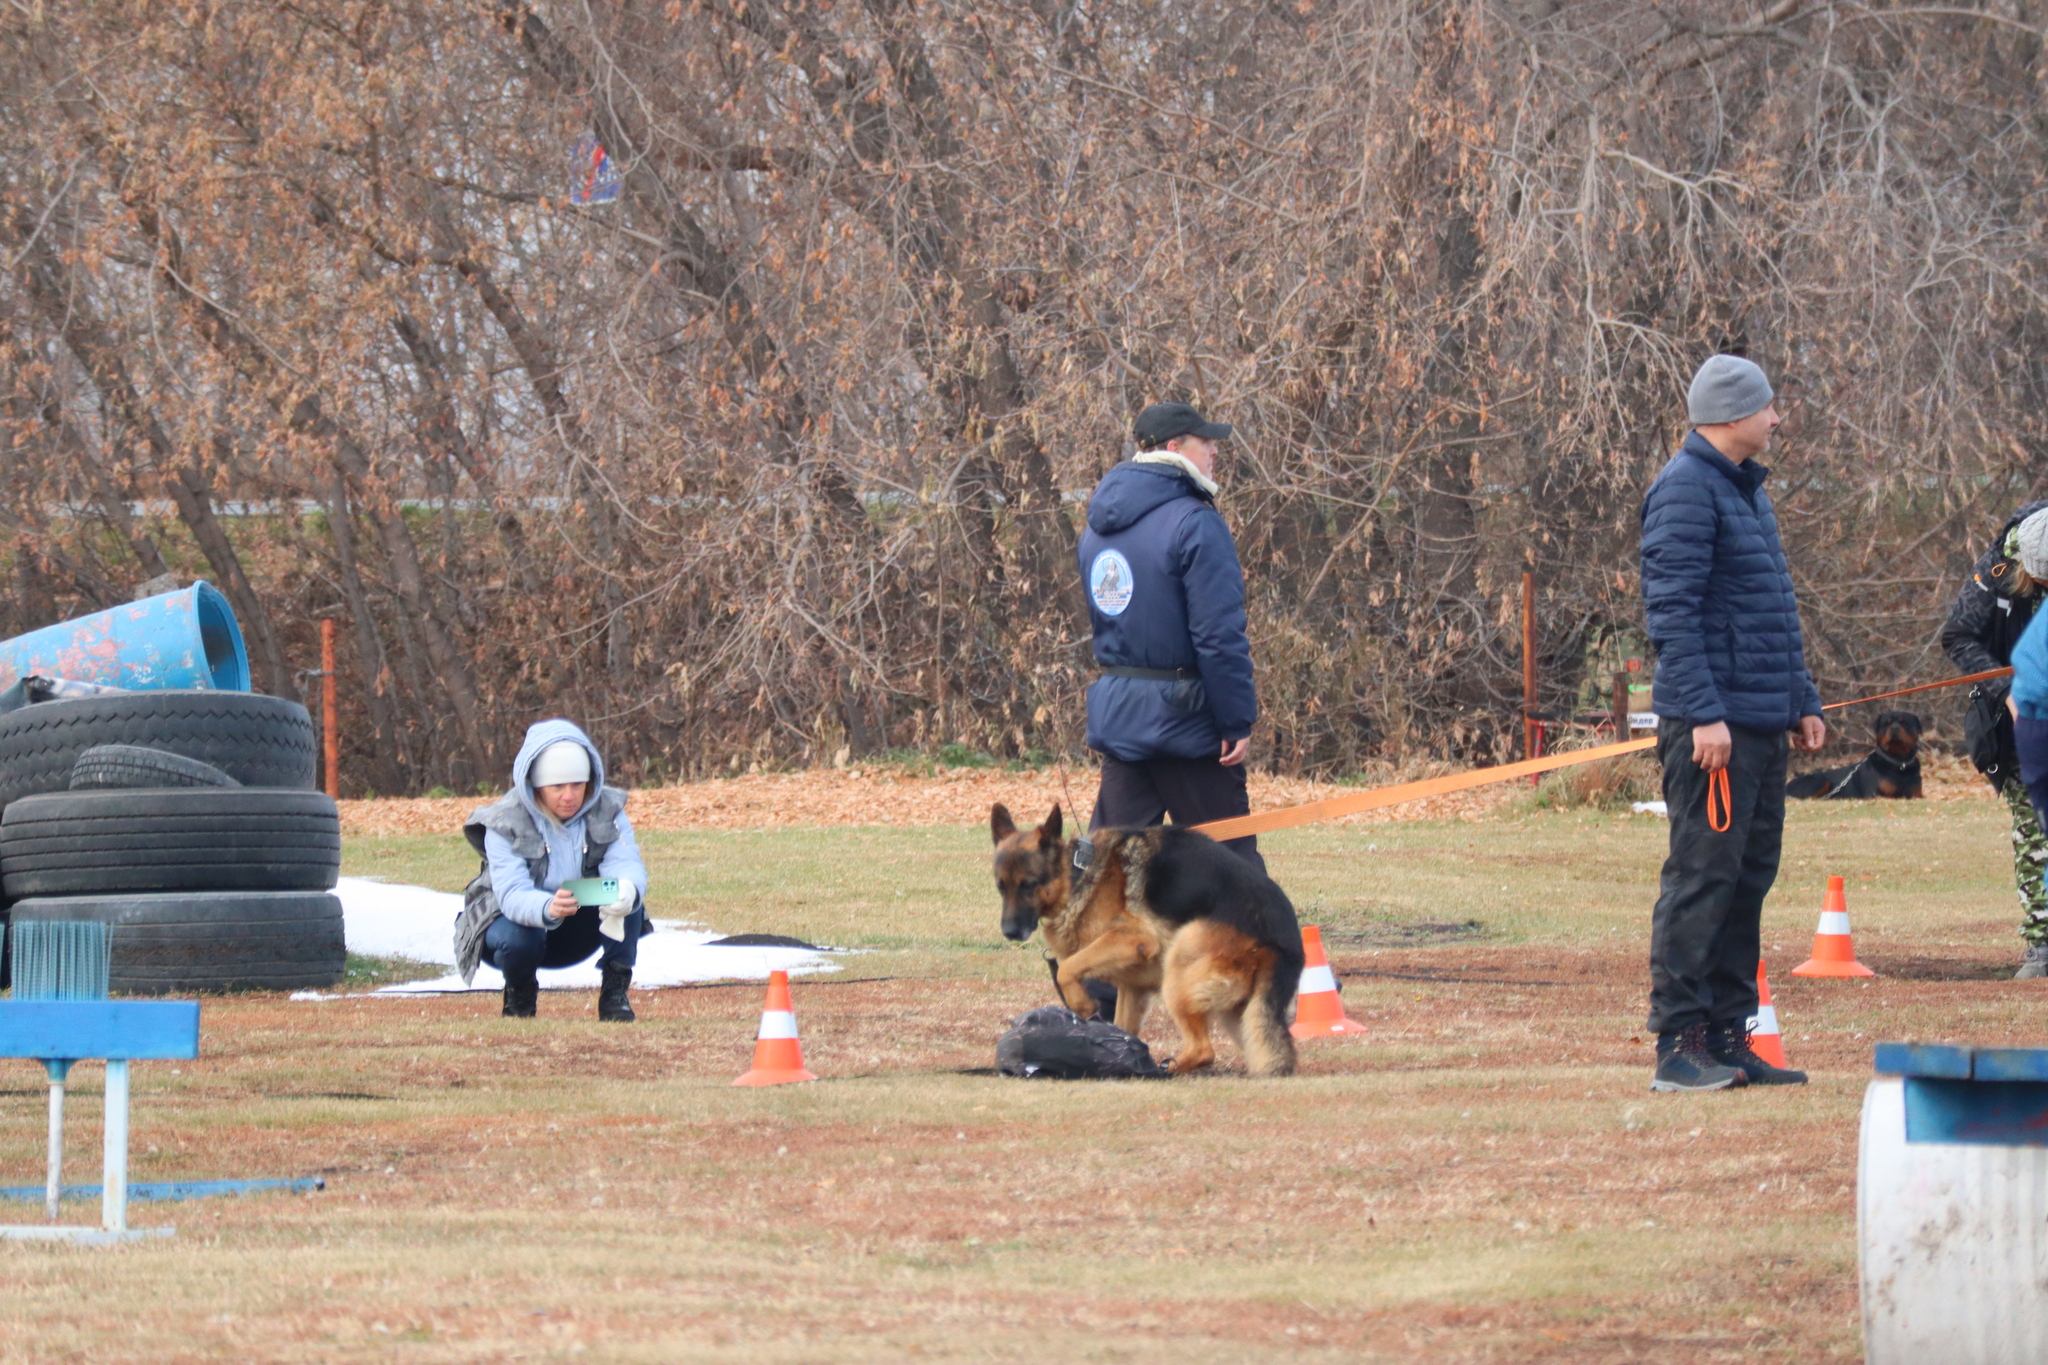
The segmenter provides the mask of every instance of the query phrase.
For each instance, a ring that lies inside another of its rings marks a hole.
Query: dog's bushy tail
[[[1296,995],[1303,966],[1303,954],[1298,942],[1292,945],[1269,944],[1270,962],[1260,973],[1244,1014],[1243,1047],[1248,1072],[1255,1076],[1286,1076],[1294,1074],[1298,1060],[1287,1017]]]

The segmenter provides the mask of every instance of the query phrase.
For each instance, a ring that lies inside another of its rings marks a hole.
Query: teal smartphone
[[[620,896],[620,882],[613,878],[580,878],[566,881],[562,885],[562,889],[569,891],[576,899],[579,906],[601,906],[616,902]]]

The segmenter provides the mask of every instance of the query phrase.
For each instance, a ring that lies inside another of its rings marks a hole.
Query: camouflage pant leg
[[[2044,885],[2044,873],[2048,873],[2048,845],[2025,787],[2017,777],[2009,777],[2000,788],[2013,819],[2012,837],[2017,894],[2022,914],[2021,936],[2030,945],[2048,944],[2048,885]]]

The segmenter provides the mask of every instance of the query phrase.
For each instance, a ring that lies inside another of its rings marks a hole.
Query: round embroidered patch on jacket
[[[1129,607],[1133,592],[1133,574],[1128,560],[1116,549],[1100,551],[1091,564],[1089,578],[1091,596],[1097,608],[1105,615],[1116,618]]]

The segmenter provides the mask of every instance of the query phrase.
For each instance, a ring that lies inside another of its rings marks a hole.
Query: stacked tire
[[[313,789],[315,745],[310,716],[296,703],[250,693],[160,690],[38,703],[0,717],[0,895],[12,920],[99,920],[111,925],[111,990],[143,994],[208,990],[317,988],[338,982],[345,966],[341,905],[331,891],[339,874],[339,817],[333,802]]]

